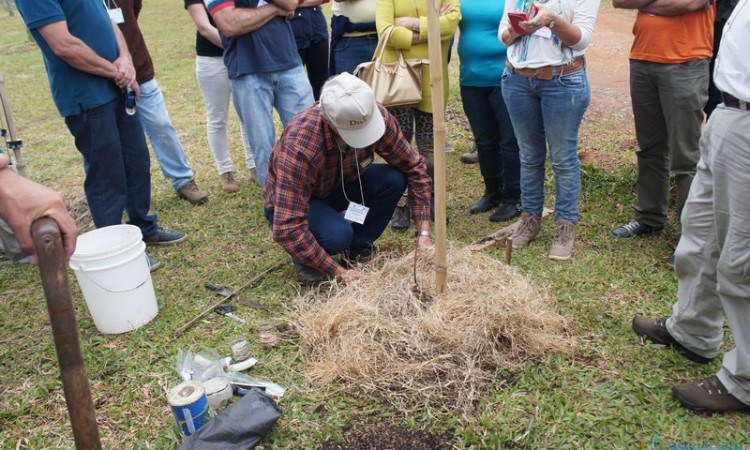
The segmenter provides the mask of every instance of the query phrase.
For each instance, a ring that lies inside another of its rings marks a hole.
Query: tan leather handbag
[[[366,82],[373,90],[377,101],[388,107],[406,107],[418,105],[422,100],[422,64],[429,64],[428,60],[418,59],[404,59],[402,52],[398,50],[398,61],[386,63],[381,60],[388,40],[394,27],[389,25],[384,31],[379,41],[371,61],[359,64],[354,71],[354,75]]]

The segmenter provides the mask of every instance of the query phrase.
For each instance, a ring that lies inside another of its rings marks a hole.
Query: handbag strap
[[[382,60],[382,57],[385,50],[386,44],[388,41],[392,32],[395,27],[394,25],[389,25],[384,31],[379,40],[376,48],[373,54],[371,61],[375,62]]]

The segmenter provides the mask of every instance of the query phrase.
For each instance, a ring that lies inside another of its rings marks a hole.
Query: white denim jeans
[[[231,88],[227,70],[222,57],[196,56],[196,76],[202,92],[207,115],[207,137],[219,174],[234,171],[234,165],[229,150],[227,132],[227,125],[229,113],[229,106],[231,95]],[[244,126],[240,121],[242,140],[247,168],[252,170],[256,167],[245,130]]]

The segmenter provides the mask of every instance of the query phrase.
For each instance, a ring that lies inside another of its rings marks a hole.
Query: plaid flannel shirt
[[[357,160],[360,165],[360,172],[365,171],[377,154],[389,164],[401,170],[407,177],[408,189],[413,216],[418,221],[430,220],[431,181],[428,175],[424,157],[415,151],[402,135],[395,119],[382,105],[378,105],[385,122],[385,132],[382,138],[369,147],[355,149],[341,144],[331,128],[323,121],[322,112],[317,103],[293,117],[287,125],[271,156],[263,193],[264,207],[274,212],[273,237],[288,253],[300,263],[332,275],[339,265],[318,243],[309,229],[307,215],[310,197],[323,198],[342,186],[341,173],[342,156],[345,183],[358,179]]]

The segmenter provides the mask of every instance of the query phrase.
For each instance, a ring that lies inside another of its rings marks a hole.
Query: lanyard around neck
[[[342,184],[342,191],[346,200],[350,203],[354,203],[348,198],[345,188],[344,163],[344,159],[345,151],[341,147],[338,139],[334,137],[339,151],[340,159],[341,180]],[[357,172],[357,177],[359,185],[360,191],[361,196],[362,206],[366,206],[364,200],[364,196],[358,159],[357,150],[354,148],[355,164]]]

